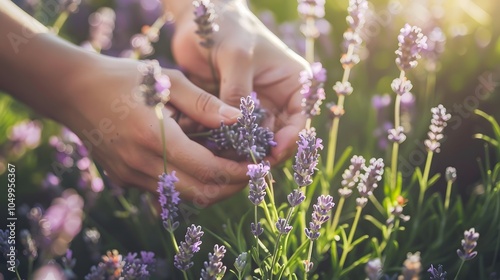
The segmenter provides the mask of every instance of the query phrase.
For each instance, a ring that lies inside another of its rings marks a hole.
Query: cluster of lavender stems
[[[344,34],[345,45],[347,46],[347,51],[342,56],[340,61],[344,69],[342,80],[336,83],[333,88],[337,95],[338,99],[337,104],[332,104],[328,106],[333,115],[333,121],[330,130],[327,156],[326,163],[326,171],[329,179],[333,176],[333,170],[334,166],[340,118],[345,112],[344,107],[345,97],[349,95],[354,91],[349,81],[350,71],[360,60],[359,56],[357,52],[362,43],[362,39],[360,35],[365,22],[365,15],[368,9],[368,4],[366,0],[349,0],[348,15],[346,18],[349,27]]]
[[[400,116],[401,97],[412,89],[412,85],[406,76],[407,71],[416,67],[418,63],[417,61],[420,57],[420,52],[426,48],[426,42],[427,38],[423,34],[421,29],[415,26],[410,26],[409,24],[405,24],[398,36],[398,45],[399,47],[396,51],[396,64],[400,70],[400,74],[399,78],[394,79],[391,85],[392,90],[396,93],[394,116],[394,128],[388,131],[388,139],[393,142],[391,164],[391,188],[395,190],[397,182],[397,176],[399,145],[406,139],[406,135],[404,133],[404,129],[401,125]]]

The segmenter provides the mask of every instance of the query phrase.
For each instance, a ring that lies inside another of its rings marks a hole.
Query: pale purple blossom
[[[384,170],[384,164],[381,158],[377,159],[373,158],[370,161],[369,166],[364,166],[364,173],[360,175],[360,181],[358,185],[358,191],[362,197],[366,197],[372,195],[374,189],[378,188],[378,183],[382,178]]]
[[[443,132],[444,129],[447,125],[447,121],[450,120],[451,116],[452,115],[448,114],[446,108],[441,104],[431,109],[432,115],[431,123],[429,129],[428,135],[429,139],[425,140],[424,143],[428,151],[439,153],[440,151],[441,141],[444,137]]]
[[[316,133],[313,127],[307,130],[306,129],[302,130],[299,134],[299,139],[297,142],[298,146],[298,150],[295,158],[295,162],[293,166],[294,174],[294,179],[297,184],[301,187],[308,186],[313,182],[312,178],[316,169],[316,165],[318,164],[318,159],[319,157],[318,150],[323,149],[322,140],[316,137]]]
[[[464,261],[467,261],[472,259],[477,256],[477,251],[473,251],[477,245],[477,241],[479,237],[479,233],[475,231],[475,227],[465,231],[464,234],[464,239],[462,239],[461,243],[463,250],[458,249],[457,252],[458,256]]]
[[[333,198],[329,195],[322,195],[317,198],[317,203],[313,205],[313,209],[312,218],[311,222],[309,224],[309,228],[305,228],[305,233],[308,238],[312,241],[316,240],[320,235],[320,231],[321,225],[327,221],[330,217],[330,210],[334,207],[335,203],[333,203]]]
[[[353,92],[353,89],[350,82],[347,81],[342,83],[338,81],[333,87],[333,89],[336,93],[338,95],[348,96],[349,95]]]
[[[179,192],[175,188],[175,183],[179,181],[175,175],[175,171],[173,171],[169,174],[162,173],[159,177],[158,186],[157,190],[159,194],[159,201],[162,209],[161,216],[163,223],[164,228],[171,232],[172,232],[179,226],[179,222],[174,220],[178,217],[178,205],[180,202]]]
[[[365,22],[365,14],[368,9],[368,2],[365,0],[350,0],[349,3],[348,9],[347,9],[349,14],[346,18],[346,20],[352,30],[358,32],[363,26]]]
[[[193,266],[193,262],[192,259],[195,253],[199,251],[201,243],[202,243],[201,238],[204,233],[201,228],[201,226],[197,226],[193,224],[187,230],[185,237],[185,241],[181,241],[179,247],[179,251],[174,257],[174,266],[180,270],[186,270]]]
[[[446,278],[447,272],[445,271],[443,271],[443,267],[440,263],[438,266],[438,268],[435,268],[432,263],[430,267],[430,268],[426,271],[430,273],[430,280],[445,280]]]
[[[198,34],[202,40],[200,43],[200,45],[206,48],[210,48],[214,45],[213,34],[219,30],[219,27],[215,20],[217,16],[215,11],[214,4],[209,0],[193,0],[195,19],[194,20],[198,27],[195,34]]]
[[[282,218],[279,218],[275,225],[277,229],[280,234],[287,234],[291,231],[292,227],[293,226],[290,226],[286,219]]]
[[[294,207],[298,205],[304,201],[305,197],[304,193],[299,189],[296,189],[286,197],[291,207]]]
[[[139,72],[143,75],[143,79],[141,84],[138,89],[143,96],[145,100],[145,104],[149,106],[156,106],[159,102],[164,104],[168,102],[170,98],[170,91],[169,91],[171,84],[168,76],[162,73],[162,70],[157,60],[146,60],[141,63],[139,68]]]
[[[83,45],[89,44],[93,50],[100,52],[102,50],[108,50],[111,46],[113,37],[113,33],[115,26],[116,15],[113,9],[106,7],[100,8],[89,16],[89,37],[88,41],[84,42]]]
[[[320,114],[320,106],[325,98],[325,92],[323,88],[323,85],[326,80],[326,71],[320,62],[316,62],[311,64],[311,72],[304,70],[300,73],[299,81],[302,85],[301,93],[302,95],[302,103],[303,113],[310,117],[315,116]]]
[[[325,0],[298,0],[298,12],[300,16],[307,18],[307,17],[318,18],[323,18],[325,15]]]
[[[398,50],[395,52],[397,56],[396,63],[401,70],[406,71],[416,67],[418,63],[417,61],[420,57],[420,52],[427,47],[426,40],[427,42],[427,37],[423,35],[422,30],[418,27],[405,24],[405,26],[400,30],[400,34],[398,36]]]
[[[343,197],[349,197],[352,193],[352,188],[358,183],[360,175],[365,163],[365,159],[361,156],[354,155],[351,159],[351,163],[348,168],[344,172],[342,175],[342,180],[341,182],[342,188],[339,189],[339,194]]]
[[[411,90],[413,86],[410,80],[406,79],[406,77],[402,78],[404,79],[398,78],[394,79],[391,84],[391,87],[394,92],[399,95],[402,96],[407,93]]]
[[[406,135],[404,133],[404,129],[402,126],[398,126],[400,127],[389,129],[388,132],[388,140],[399,144],[403,143],[406,139]]]
[[[402,273],[403,279],[419,279],[419,275],[422,269],[421,259],[420,255],[420,251],[415,253],[408,253],[407,256],[406,260],[404,261],[403,266]]]
[[[379,280],[382,274],[382,263],[380,258],[376,258],[367,262],[367,264],[365,266],[365,272],[369,280]]]
[[[251,233],[256,237],[262,234],[264,230],[260,222],[256,222],[258,223],[256,225],[253,221],[251,224]]]
[[[215,243],[213,253],[208,253],[208,263],[206,260],[204,263],[204,267],[201,272],[200,280],[214,280],[221,279],[224,275],[226,271],[226,266],[223,265],[222,260],[226,252],[225,246],[220,246]]]
[[[248,170],[247,174],[250,178],[249,183],[249,194],[248,198],[255,206],[259,205],[264,199],[266,192],[267,183],[265,178],[269,172],[270,168],[269,164],[266,161],[265,163],[251,164],[248,165]]]

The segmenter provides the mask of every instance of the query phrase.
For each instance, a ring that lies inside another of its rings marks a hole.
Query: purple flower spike
[[[316,62],[311,64],[312,73],[305,70],[300,73],[299,81],[302,85],[301,93],[303,97],[302,104],[303,112],[309,117],[315,116],[320,114],[320,106],[325,98],[325,92],[323,88],[323,85],[326,80],[326,70],[322,66],[321,62]]]
[[[426,271],[428,272],[432,275],[430,275],[430,280],[445,280],[446,278],[447,272],[445,271],[443,271],[443,266],[440,264],[439,264],[437,269],[431,264],[430,268]]]
[[[252,164],[248,165],[248,170],[247,174],[250,178],[249,183],[249,195],[248,197],[253,204],[257,206],[264,200],[266,193],[267,182],[265,181],[265,177],[269,173],[270,167],[268,163]]]
[[[465,231],[464,234],[464,240],[463,238],[461,242],[463,249],[463,251],[459,249],[457,251],[458,256],[464,261],[467,261],[472,259],[477,255],[477,251],[473,251],[477,245],[477,241],[479,237],[479,233],[475,231],[475,227]]]
[[[447,121],[451,119],[451,115],[447,113],[446,108],[441,104],[431,109],[432,115],[431,124],[429,127],[429,131],[428,133],[429,139],[425,140],[424,143],[428,151],[439,153],[440,151],[440,146],[441,146],[440,142],[444,137],[443,133],[442,133],[444,129],[447,125]]]
[[[417,61],[420,57],[420,52],[427,47],[426,46],[427,37],[423,35],[422,30],[418,27],[406,24],[401,30],[398,36],[399,46],[398,50],[395,52],[397,56],[396,63],[401,70],[406,71],[416,67],[418,63]]]
[[[308,238],[312,241],[316,240],[320,235],[320,231],[321,225],[327,221],[330,217],[330,210],[334,207],[335,203],[333,203],[333,198],[329,195],[322,195],[317,199],[317,203],[313,205],[312,221],[310,223],[310,227],[305,229],[305,233]]]
[[[299,139],[297,142],[298,146],[298,150],[295,159],[295,164],[293,165],[295,182],[301,187],[307,186],[311,184],[313,180],[312,179],[319,158],[318,149],[323,149],[322,140],[316,137],[316,133],[314,128],[307,130],[302,130],[299,135]]]
[[[305,197],[304,193],[300,190],[299,189],[295,189],[294,191],[287,196],[288,202],[290,203],[291,207],[294,207],[298,205],[304,201]]]
[[[325,14],[325,0],[298,0],[298,11],[299,15],[306,18],[310,17],[315,18],[323,18]]]
[[[252,234],[256,237],[262,234],[263,233],[263,229],[261,223],[259,222],[256,224],[252,222],[251,225],[251,230]]]
[[[277,222],[276,223],[276,227],[279,233],[282,234],[286,234],[290,232],[292,228],[287,222],[287,220],[283,218],[279,218]]]
[[[358,183],[360,174],[363,167],[365,163],[365,159],[361,156],[354,155],[351,159],[351,165],[346,169],[342,175],[342,180],[341,182],[342,188],[339,189],[339,194],[344,197],[349,197],[352,193],[352,188]]]
[[[372,191],[378,187],[378,183],[382,178],[384,170],[384,164],[381,158],[378,159],[372,158],[368,167],[365,166],[364,169],[365,173],[360,176],[360,181],[358,185],[358,189],[361,196],[364,197],[370,196],[374,192]]]
[[[204,263],[204,268],[201,272],[201,280],[214,280],[221,279],[224,275],[226,271],[226,267],[223,265],[222,260],[226,252],[225,246],[220,246],[216,244],[214,247],[214,252],[208,254],[208,263],[206,260]]]
[[[161,216],[163,221],[163,225],[168,231],[172,232],[179,226],[179,222],[174,220],[178,215],[178,209],[177,205],[180,203],[179,192],[175,188],[175,183],[179,181],[175,175],[175,171],[172,171],[171,174],[162,174],[159,178],[158,185],[159,201],[162,209]]]
[[[179,251],[174,257],[174,263],[175,267],[179,269],[184,271],[188,269],[193,266],[192,257],[193,259],[194,254],[200,250],[200,246],[202,242],[201,239],[204,233],[201,228],[201,226],[195,226],[193,223],[187,230],[185,237],[185,241],[182,241],[179,246]]]
[[[198,26],[198,30],[196,32],[202,40],[200,43],[200,45],[206,48],[210,48],[214,45],[213,34],[219,30],[219,26],[214,22],[216,17],[215,9],[213,3],[209,0],[200,0],[196,1],[192,1],[195,8],[194,13],[195,17],[195,21]]]
[[[362,28],[365,22],[365,14],[368,9],[368,2],[365,0],[350,0],[349,2],[348,11],[349,15],[347,16],[346,20],[352,30],[357,31]]]

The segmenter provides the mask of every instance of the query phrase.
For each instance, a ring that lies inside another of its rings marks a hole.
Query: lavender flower
[[[477,241],[479,237],[479,233],[475,231],[475,227],[465,231],[464,234],[464,240],[463,238],[461,242],[463,249],[463,251],[459,249],[457,251],[458,256],[464,261],[467,261],[472,259],[477,255],[477,251],[473,251],[474,249],[477,245]]]
[[[200,246],[203,241],[200,240],[204,233],[201,229],[201,226],[195,226],[194,224],[188,227],[185,237],[185,241],[180,242],[179,251],[174,257],[174,266],[180,270],[186,270],[193,266],[192,257],[193,259],[194,254],[200,250]]]
[[[308,186],[313,182],[312,177],[316,168],[318,161],[319,156],[318,149],[323,149],[322,140],[316,137],[316,133],[314,128],[307,130],[302,130],[299,134],[299,139],[297,142],[298,146],[298,150],[295,159],[295,164],[293,165],[295,182],[301,187]]]
[[[382,263],[380,258],[369,260],[365,266],[365,272],[369,280],[379,280],[382,274]]]
[[[223,265],[222,260],[226,251],[225,246],[220,246],[216,244],[214,247],[214,252],[208,254],[208,263],[206,260],[204,263],[204,268],[201,272],[201,279],[206,280],[215,280],[219,279],[223,277],[226,271],[226,267]]]
[[[242,272],[243,272],[247,263],[247,259],[248,253],[246,252],[242,252],[236,259],[234,265],[237,271],[241,273]]]
[[[198,34],[202,40],[200,43],[200,45],[206,48],[211,48],[214,43],[213,37],[212,39],[213,34],[219,30],[219,26],[214,22],[216,17],[215,9],[213,3],[209,0],[194,0],[193,4],[195,8],[194,13],[195,17],[195,21],[198,27],[196,34]]]
[[[358,190],[361,196],[364,197],[370,196],[374,192],[372,191],[378,187],[378,183],[382,178],[384,170],[384,164],[381,158],[377,159],[373,158],[370,161],[370,165],[363,168],[365,172],[364,174],[360,175],[360,181],[358,185]]]
[[[403,279],[419,279],[419,275],[422,269],[420,254],[420,252],[413,253],[415,254],[409,253],[407,255],[407,259],[404,261],[403,266],[402,273]]]
[[[283,218],[279,218],[275,225],[277,229],[280,234],[286,234],[290,232],[292,228],[287,222],[287,220]]]
[[[137,257],[137,253],[129,253],[125,258],[125,265],[123,266],[122,275],[123,279],[129,279],[146,280],[151,278],[151,274],[155,271],[155,267],[156,261],[154,257],[154,253],[152,252],[141,251],[141,257],[139,258]]]
[[[267,128],[258,126],[258,124],[263,118],[265,113],[264,109],[260,108],[260,103],[255,93],[253,93],[245,98],[241,98],[240,109],[243,115],[238,118],[238,122],[232,125],[228,126],[222,123],[220,128],[211,130],[211,139],[215,144],[219,150],[226,150],[231,148],[235,149],[239,156],[245,156],[247,160],[253,161],[253,159],[259,161],[269,154],[270,148],[276,146],[274,139],[274,133]]]
[[[410,26],[409,24],[405,24],[405,26],[400,30],[400,34],[398,35],[399,47],[397,51],[395,52],[397,56],[396,63],[403,72],[416,67],[418,63],[417,61],[420,57],[421,50],[426,48],[427,37],[422,34],[422,30],[415,26]]]
[[[429,131],[428,133],[429,139],[425,140],[424,143],[428,151],[439,153],[440,151],[440,141],[445,137],[442,133],[444,129],[447,125],[447,121],[451,118],[451,115],[446,113],[446,108],[441,104],[431,109],[432,115],[431,124],[429,127]]]
[[[248,197],[252,203],[256,206],[260,204],[264,199],[266,192],[267,182],[265,181],[265,177],[269,172],[270,168],[269,163],[261,163],[257,164],[252,164],[248,165],[248,170],[247,174],[250,178],[249,183],[249,195]]]
[[[143,75],[143,80],[140,86],[139,85],[139,90],[142,94],[144,96],[146,105],[151,106],[156,106],[159,102],[164,104],[168,102],[170,98],[170,92],[169,90],[171,85],[170,80],[166,75],[162,74],[162,71],[158,61],[156,60],[146,60],[141,64],[139,68],[139,72]]]
[[[108,279],[116,279],[118,280],[119,278],[122,274],[123,267],[125,266],[125,261],[123,260],[123,256],[116,250],[111,250],[113,251],[108,251],[102,258],[102,267],[106,273],[110,276]]]
[[[447,167],[446,170],[445,174],[446,180],[447,182],[451,182],[452,183],[456,181],[457,177],[456,169],[453,167]]]
[[[342,179],[341,183],[342,187],[347,188],[351,188],[355,186],[359,179],[359,176],[363,167],[365,163],[365,159],[361,156],[356,155],[351,158],[351,165],[344,172],[342,176],[343,181]]]
[[[286,197],[291,207],[295,207],[304,201],[305,197],[304,193],[299,189],[296,189]]]
[[[401,96],[402,96],[407,93],[409,93],[413,86],[410,80],[406,79],[406,77],[401,78],[397,78],[392,81],[391,86],[392,90],[397,94]]]
[[[404,222],[406,222],[410,220],[410,216],[404,215],[403,212],[403,205],[398,204],[398,205],[389,208],[390,212],[390,217],[387,219],[386,224],[389,225],[393,223],[396,218],[398,218],[402,220]]]
[[[335,82],[337,83],[333,86],[333,90],[337,93],[335,94],[340,95],[346,96],[349,95],[353,92],[353,89],[350,83],[350,82],[347,81],[343,83],[339,82]]]
[[[334,207],[335,203],[333,203],[333,198],[329,195],[322,195],[317,199],[317,203],[313,205],[312,220],[309,225],[309,228],[305,228],[305,233],[308,238],[312,241],[316,240],[320,235],[320,231],[321,225],[327,221],[330,217],[330,210]]]
[[[428,34],[427,39],[427,47],[422,50],[422,54],[428,61],[429,65],[428,70],[435,71],[436,64],[439,57],[444,51],[446,42],[446,37],[442,30],[438,27],[434,27]]]
[[[299,15],[305,18],[323,18],[325,14],[325,10],[324,8],[325,4],[325,0],[298,0],[298,11]]]
[[[445,271],[443,271],[443,266],[440,264],[439,264],[437,269],[431,264],[430,268],[426,271],[428,272],[432,275],[430,275],[430,280],[445,280],[446,278],[445,279],[447,272]]]
[[[349,3],[348,9],[347,9],[349,14],[346,18],[346,20],[352,30],[358,32],[363,26],[365,22],[365,14],[368,9],[368,2],[365,0],[350,0]]]
[[[404,128],[401,126],[400,126],[395,129],[389,129],[388,134],[388,140],[392,142],[395,142],[399,144],[403,143],[406,139],[406,135],[404,133]]]
[[[168,231],[172,232],[179,226],[179,222],[174,220],[178,215],[178,207],[176,206],[180,203],[179,192],[175,188],[174,184],[179,181],[175,175],[175,171],[172,171],[171,174],[162,174],[159,178],[158,185],[159,201],[162,209],[161,216],[163,221],[163,225]]]
[[[256,222],[258,223],[256,224],[252,222],[251,225],[251,233],[256,237],[262,234],[263,233],[263,229],[261,224],[260,222]]]
[[[325,98],[325,93],[323,87],[323,85],[326,80],[326,69],[323,68],[321,62],[316,62],[311,64],[312,73],[305,70],[300,73],[299,81],[302,85],[301,93],[303,98],[302,99],[302,103],[303,113],[310,117],[315,116],[320,114],[320,107],[322,102]]]

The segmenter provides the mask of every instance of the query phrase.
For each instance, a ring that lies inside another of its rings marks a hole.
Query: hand
[[[182,14],[176,14],[176,29],[173,40],[173,52],[176,60],[186,71],[190,80],[208,91],[220,88],[220,99],[230,105],[238,106],[240,97],[247,96],[252,91],[256,91],[263,105],[271,114],[271,118],[267,120],[267,125],[276,132],[275,137],[278,144],[273,150],[270,159],[271,163],[279,162],[292,155],[295,149],[299,131],[304,127],[306,117],[302,114],[299,73],[309,67],[306,61],[294,53],[263,25],[248,8],[243,1],[238,0],[226,1],[214,1],[218,17],[216,21],[219,25],[220,30],[213,35],[216,44],[209,50],[199,45],[200,39],[195,32],[197,28],[192,9],[183,9]],[[211,70],[210,62],[214,67],[219,81],[214,80]]]
[[[110,177],[120,185],[137,187],[156,192],[158,176],[163,172],[162,143],[160,126],[153,107],[145,106],[143,97],[134,92],[142,78],[138,70],[139,61],[101,57],[93,69],[87,70],[86,78],[79,80],[79,86],[74,87],[78,92],[74,101],[69,104],[73,112],[72,116],[62,116],[61,121],[80,137],[89,149],[93,158],[104,168]],[[164,113],[165,117],[164,124],[166,133],[167,163],[168,172],[175,170],[180,181],[175,186],[184,199],[188,199],[203,207],[240,191],[248,181],[246,174],[246,164],[240,163],[217,157],[201,145],[190,140],[172,117],[171,111],[165,108]],[[214,128],[220,126],[221,119],[230,124],[235,122],[239,112],[236,108],[231,107],[189,82],[178,70],[163,70],[171,78],[171,104],[184,114],[205,126]]]

